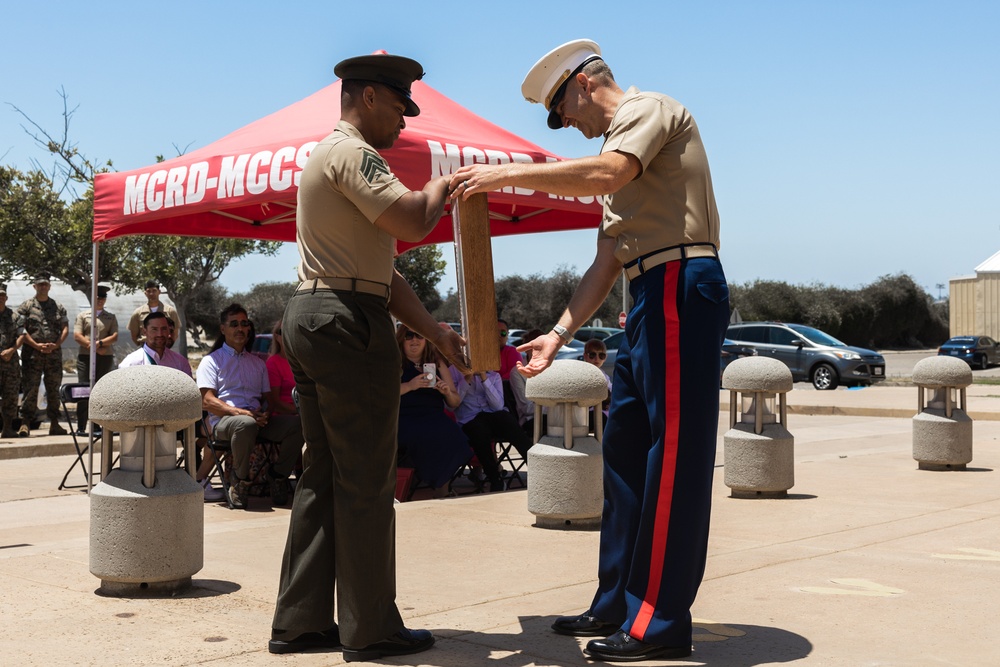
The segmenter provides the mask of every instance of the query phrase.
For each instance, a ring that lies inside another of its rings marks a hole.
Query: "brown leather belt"
[[[379,282],[356,278],[321,277],[304,281],[296,289],[296,293],[324,291],[358,292],[377,296],[389,300],[390,292],[390,286]]]
[[[628,279],[632,280],[653,268],[669,262],[690,258],[718,257],[718,252],[714,245],[706,243],[707,244],[676,245],[646,255],[624,265],[624,270]]]

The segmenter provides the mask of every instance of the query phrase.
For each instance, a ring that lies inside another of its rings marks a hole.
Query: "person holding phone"
[[[398,437],[398,465],[415,468],[418,478],[434,487],[436,498],[449,495],[448,486],[453,476],[472,456],[466,436],[456,422],[445,414],[445,409],[455,410],[461,401],[449,372],[447,362],[423,336],[400,323],[396,333],[402,359]]]

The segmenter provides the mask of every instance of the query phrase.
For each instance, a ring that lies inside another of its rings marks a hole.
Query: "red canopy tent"
[[[304,99],[248,125],[203,148],[165,162],[132,171],[96,175],[94,187],[93,266],[97,276],[100,242],[120,236],[138,234],[247,238],[294,242],[296,197],[299,175],[314,144],[331,132],[339,117],[341,87],[339,80]],[[421,115],[410,119],[393,148],[382,152],[396,176],[410,189],[419,189],[433,177],[450,174],[467,163],[545,162],[558,157],[479,117],[419,81],[412,85],[413,98],[421,108]],[[566,198],[513,188],[489,194],[491,236],[597,227],[602,210],[599,198]],[[422,244],[452,241],[453,230],[449,211]],[[91,347],[90,386],[95,385],[96,347]],[[92,286],[92,302],[96,302],[96,279]],[[90,463],[93,471],[93,448]]]
[[[203,148],[165,162],[132,171],[97,175],[95,182],[94,242],[98,242],[124,235],[147,234],[252,238],[264,240],[294,241],[296,192],[300,173],[313,146],[333,129],[339,117],[341,87],[339,80],[304,99],[248,125]],[[466,163],[549,162],[558,157],[483,119],[419,81],[413,84],[413,98],[421,108],[421,115],[406,119],[407,124],[393,148],[382,152],[394,172],[408,188],[418,189],[435,176],[450,174]],[[489,194],[492,236],[596,227],[602,214],[599,197],[565,198],[528,190],[510,188]],[[449,211],[423,243],[438,243],[453,240]]]

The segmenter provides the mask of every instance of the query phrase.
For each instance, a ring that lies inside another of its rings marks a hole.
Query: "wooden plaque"
[[[457,200],[452,209],[456,255],[457,279],[463,334],[468,344],[467,350],[473,372],[496,371],[500,370],[500,360],[494,280],[487,194],[480,193],[471,196],[467,201]]]

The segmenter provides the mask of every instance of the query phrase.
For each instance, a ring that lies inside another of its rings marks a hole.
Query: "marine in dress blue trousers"
[[[716,258],[695,258],[659,265],[629,284],[634,301],[616,363],[611,406],[603,441],[605,497],[601,537],[598,591],[590,609],[595,617],[621,625],[631,636],[649,643],[676,647],[691,643],[691,607],[705,569],[719,408],[718,391],[721,347],[729,317],[728,289],[721,265]]]

